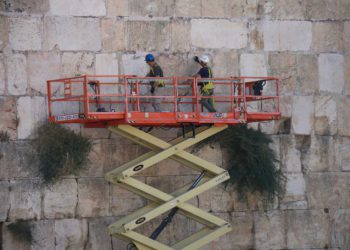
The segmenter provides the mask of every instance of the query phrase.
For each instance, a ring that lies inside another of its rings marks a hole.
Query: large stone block
[[[294,133],[296,134],[305,135],[309,135],[311,132],[313,126],[314,108],[314,101],[312,96],[294,96],[293,100],[292,121],[292,128]]]
[[[181,17],[200,17],[201,15],[201,0],[176,0],[175,3],[175,15]]]
[[[41,200],[40,183],[36,180],[18,180],[14,181],[11,181],[10,186],[11,190],[9,199],[10,203],[9,218],[12,221],[20,219],[26,220],[27,219],[40,219],[41,215]]]
[[[305,198],[305,182],[304,177],[302,173],[294,173],[296,174],[290,173],[292,174],[286,174],[287,180],[285,190],[285,194],[281,202],[283,204],[291,202],[299,201],[303,201]]]
[[[41,18],[37,18],[21,16],[22,17],[15,17],[10,19],[9,28],[9,38],[10,44],[12,49],[17,50],[40,50],[42,47],[42,36],[43,38],[42,29],[42,22]]]
[[[9,24],[8,18],[4,16],[0,16],[0,51],[1,51],[8,45],[9,39],[8,22]]]
[[[163,21],[129,21],[126,23],[127,27],[127,45],[128,50],[137,51],[166,51],[170,49],[171,45],[171,26],[169,22]]]
[[[0,179],[28,178],[29,177],[33,178],[37,177],[38,169],[38,164],[37,160],[35,156],[35,152],[32,146],[29,142],[23,141],[18,141],[14,142],[0,143]]]
[[[129,10],[130,16],[162,16],[160,17],[168,16],[172,16],[174,15],[175,5],[175,0],[146,0],[142,1],[136,0],[129,0]]]
[[[45,218],[54,219],[59,218],[72,217],[75,215],[75,211],[77,203],[77,183],[75,179],[64,179],[51,186],[45,188],[44,192],[43,201],[43,210]]]
[[[316,56],[314,55],[298,55],[297,58],[297,85],[295,89],[295,93],[297,94],[304,95],[309,95],[313,94],[319,90],[318,69],[318,61]]]
[[[342,55],[334,54],[320,54],[318,60],[319,67],[318,71],[319,73],[319,77],[320,91],[323,91],[335,93],[342,93],[344,85],[344,59]]]
[[[322,210],[291,210],[286,212],[287,237],[287,249],[299,249],[322,248],[327,248],[329,245],[329,234],[330,226],[329,215]]]
[[[46,52],[40,52],[38,53],[29,53],[27,62],[28,66],[28,70],[29,86],[31,89],[39,92],[45,94],[47,93],[47,87],[46,80],[57,79],[61,76],[61,60],[60,55],[56,53]]]
[[[283,172],[292,173],[301,173],[302,166],[301,165],[301,153],[296,147],[296,145],[295,136],[285,135],[281,137],[280,149],[281,155],[281,165]]]
[[[312,26],[311,22],[301,21],[267,21],[264,25],[263,29],[264,31],[264,49],[267,51],[306,51],[310,50],[312,42]]]
[[[89,220],[88,226],[89,228],[89,235],[87,244],[85,249],[88,250],[102,249],[105,250],[113,250],[112,245],[112,240],[110,235],[106,232],[106,228],[112,223],[117,221],[117,219],[116,218],[108,217],[105,217],[101,218],[96,218]],[[124,249],[121,245],[120,245],[113,249],[119,249],[117,248]]]
[[[346,114],[350,108],[350,101],[348,97],[341,97],[338,103],[338,127],[338,133],[343,136],[350,136],[350,125],[349,127],[350,121],[350,116],[348,115],[343,115]]]
[[[49,0],[6,0],[0,2],[0,11],[11,12],[13,12],[25,14],[43,14],[47,12],[49,8]]]
[[[342,42],[343,34],[343,27],[342,23],[338,22],[317,22],[313,24],[313,28],[312,30],[313,34],[312,36],[313,44],[312,46],[314,51],[319,52],[342,52],[343,50],[343,40]]]
[[[286,231],[285,219],[285,215],[283,211],[278,211],[274,211],[264,212],[258,212],[254,214],[255,242],[256,249],[286,249],[285,235]]]
[[[61,50],[76,50],[99,51],[101,48],[101,42],[100,21],[95,18],[82,18],[60,17],[44,17],[44,29],[45,37],[43,45],[45,49],[50,50],[57,46]]]
[[[102,44],[102,49],[106,51],[114,51],[123,50],[126,48],[125,33],[125,29],[124,24],[126,23],[120,20],[110,19],[102,19],[101,22]]]
[[[212,65],[212,68],[214,77],[221,77],[238,76],[239,74],[239,57],[237,53],[232,50],[228,51],[219,51],[216,53],[214,53]]]
[[[10,188],[10,183],[7,181],[0,181],[0,200],[2,201],[0,204],[0,221],[2,222],[6,220],[7,218],[10,206],[9,198]]]
[[[264,41],[263,28],[263,24],[259,22],[256,22],[252,21],[250,22],[249,23],[249,46],[251,50],[263,50],[264,48]]]
[[[171,50],[174,51],[183,52],[187,52],[189,51],[191,47],[190,40],[190,34],[191,26],[189,21],[175,21],[171,22]]]
[[[94,57],[95,57],[93,53],[75,53],[67,52],[62,54],[62,72],[63,76],[68,77],[72,77],[72,76],[88,74],[93,75],[95,72],[95,64]]]
[[[344,171],[350,171],[350,138],[346,137],[338,137],[335,141],[335,152],[337,152],[337,154],[335,154],[335,159],[337,167],[338,166]]]
[[[16,99],[13,97],[0,97],[0,112],[2,116],[0,123],[0,131],[5,132],[9,135],[10,139],[15,139],[17,134],[16,132],[17,128],[16,106]]]
[[[293,95],[295,90],[296,83],[297,77],[297,60],[296,55],[284,52],[280,53],[270,54],[269,64],[270,66],[270,70],[269,74],[272,75],[277,76],[281,79],[281,83],[279,87],[281,97],[285,97],[287,95]],[[280,105],[283,105],[282,101]]]
[[[240,68],[241,76],[267,76],[267,60],[263,54],[241,54],[240,61]]]
[[[202,19],[191,19],[191,41],[193,46],[203,48],[224,48],[239,49],[243,48],[247,46],[248,38],[248,29],[244,23],[233,22],[226,20]]]
[[[305,19],[306,12],[305,5],[306,5],[304,1],[292,0],[274,0],[270,1],[265,1],[264,5],[262,7],[262,12],[264,12],[259,14],[265,14],[265,16],[268,16],[274,19],[280,19],[284,20],[289,19],[296,19],[301,20]]]
[[[50,250],[55,249],[55,238],[54,229],[55,221],[53,220],[41,220],[39,221],[33,222],[31,223],[32,227],[32,233],[34,241],[33,242],[30,249],[33,250]]]
[[[341,7],[342,8],[341,4],[341,0],[308,0],[310,1],[305,1],[306,7],[306,17],[307,19],[316,20],[332,20],[341,18],[340,11]]]
[[[344,24],[343,40],[344,44],[344,52],[346,53],[350,53],[350,21],[345,21]]]
[[[30,243],[27,242],[22,240],[18,240],[15,238],[17,238],[13,233],[9,231],[7,226],[13,222],[9,222],[11,223],[4,223],[1,229],[2,229],[2,249],[5,250],[10,250],[14,249],[19,250],[26,250],[31,249],[31,247]],[[31,225],[32,225],[32,223],[28,224]]]
[[[81,250],[85,249],[86,244],[88,236],[88,225],[86,220],[68,219],[64,219],[62,220],[56,220],[54,228],[55,234],[55,240],[56,244],[55,249],[59,250],[68,249],[72,249]]]
[[[118,59],[116,54],[114,53],[105,53],[103,54],[96,54],[95,73],[99,75],[114,75],[118,74]]]
[[[340,173],[311,173],[306,177],[307,197],[309,202],[310,208],[350,208],[350,200],[348,194],[349,187],[350,183],[350,173],[346,172]]]
[[[84,217],[107,216],[109,213],[109,186],[107,182],[103,179],[78,179],[78,201],[77,212],[79,216]]]
[[[146,53],[142,53],[138,52],[134,54],[124,54],[122,55],[121,68],[121,74],[138,75],[142,76],[146,75],[150,68],[146,65],[145,61],[145,57]],[[158,61],[158,59],[156,56],[156,61]]]
[[[110,16],[128,16],[129,13],[128,8],[128,0],[107,0],[106,5],[107,3],[107,15]]]
[[[350,220],[350,209],[338,209],[340,210],[331,211],[331,218],[332,226],[330,234],[331,234],[331,242],[330,246],[339,249],[347,249],[350,244],[350,224],[348,223]]]
[[[36,97],[31,97],[25,96],[27,97],[20,97],[17,102],[17,117],[18,121],[17,134],[18,139],[25,139],[31,136],[37,126],[38,125],[47,119],[47,106],[46,101],[44,97],[34,96]]]
[[[157,60],[159,64],[162,68],[165,76],[182,76],[191,75],[194,73],[189,70],[187,56],[183,54],[163,54],[159,56],[158,55]]]
[[[321,96],[319,97],[315,97],[315,133],[319,135],[335,135],[337,132],[337,106],[334,97],[330,96]]]
[[[206,0],[202,0],[202,16],[205,17],[227,18],[230,18],[233,14],[234,7],[234,3],[238,1],[217,0],[217,1]]]
[[[4,95],[5,93],[6,88],[5,81],[6,78],[5,73],[5,65],[4,58],[3,54],[0,53],[0,95]]]
[[[22,54],[11,54],[6,57],[7,79],[7,83],[8,93],[11,95],[22,95],[26,93],[27,89],[27,63],[26,56]]]
[[[101,0],[82,0],[78,1],[60,0],[50,0],[50,10],[51,14],[58,16],[105,16],[106,12],[105,1]]]
[[[344,85],[344,89],[343,94],[347,96],[350,96],[350,54],[344,57],[344,76],[345,80]]]

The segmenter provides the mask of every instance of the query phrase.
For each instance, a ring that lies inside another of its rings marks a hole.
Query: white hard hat
[[[209,64],[209,60],[210,61],[208,56],[206,55],[202,55],[199,57],[199,61],[207,64],[208,62]]]

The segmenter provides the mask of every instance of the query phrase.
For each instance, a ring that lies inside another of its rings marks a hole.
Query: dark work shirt
[[[161,68],[158,64],[156,64],[152,67],[151,68],[149,72],[146,76],[149,77],[163,77],[163,72]]]
[[[199,74],[201,78],[211,78],[213,77],[212,74],[211,68],[209,71],[209,67],[202,67],[198,72],[197,74]],[[203,86],[203,82],[200,82],[199,80],[198,85],[202,88]]]

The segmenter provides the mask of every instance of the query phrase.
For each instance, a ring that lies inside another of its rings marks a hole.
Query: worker
[[[201,65],[201,69],[192,77],[201,78],[212,78],[213,76],[211,68],[208,66],[209,62],[209,58],[207,55],[203,55],[199,57],[195,56],[194,60]],[[202,81],[198,81],[198,85],[200,86],[200,92],[202,96],[207,97],[213,96],[214,92],[214,87],[213,82],[207,81],[206,82]],[[202,98],[201,101],[202,105],[210,112],[216,112],[216,110],[214,106],[213,98]]]
[[[163,72],[160,66],[155,62],[155,57],[151,54],[147,54],[145,57],[146,64],[147,62],[148,66],[149,64],[150,70],[146,76],[147,77],[163,77]],[[155,96],[159,96],[163,93],[160,90],[161,87],[164,87],[164,81],[163,81],[159,79],[155,81],[150,81],[150,95]],[[155,112],[161,112],[161,106],[162,98],[151,98],[151,100],[150,101]]]

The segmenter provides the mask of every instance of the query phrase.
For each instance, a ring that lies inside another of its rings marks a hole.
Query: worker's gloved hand
[[[150,92],[153,94],[155,91],[155,87],[153,86],[152,85]]]
[[[199,63],[199,59],[198,56],[194,56],[194,58],[193,58],[195,62]]]

